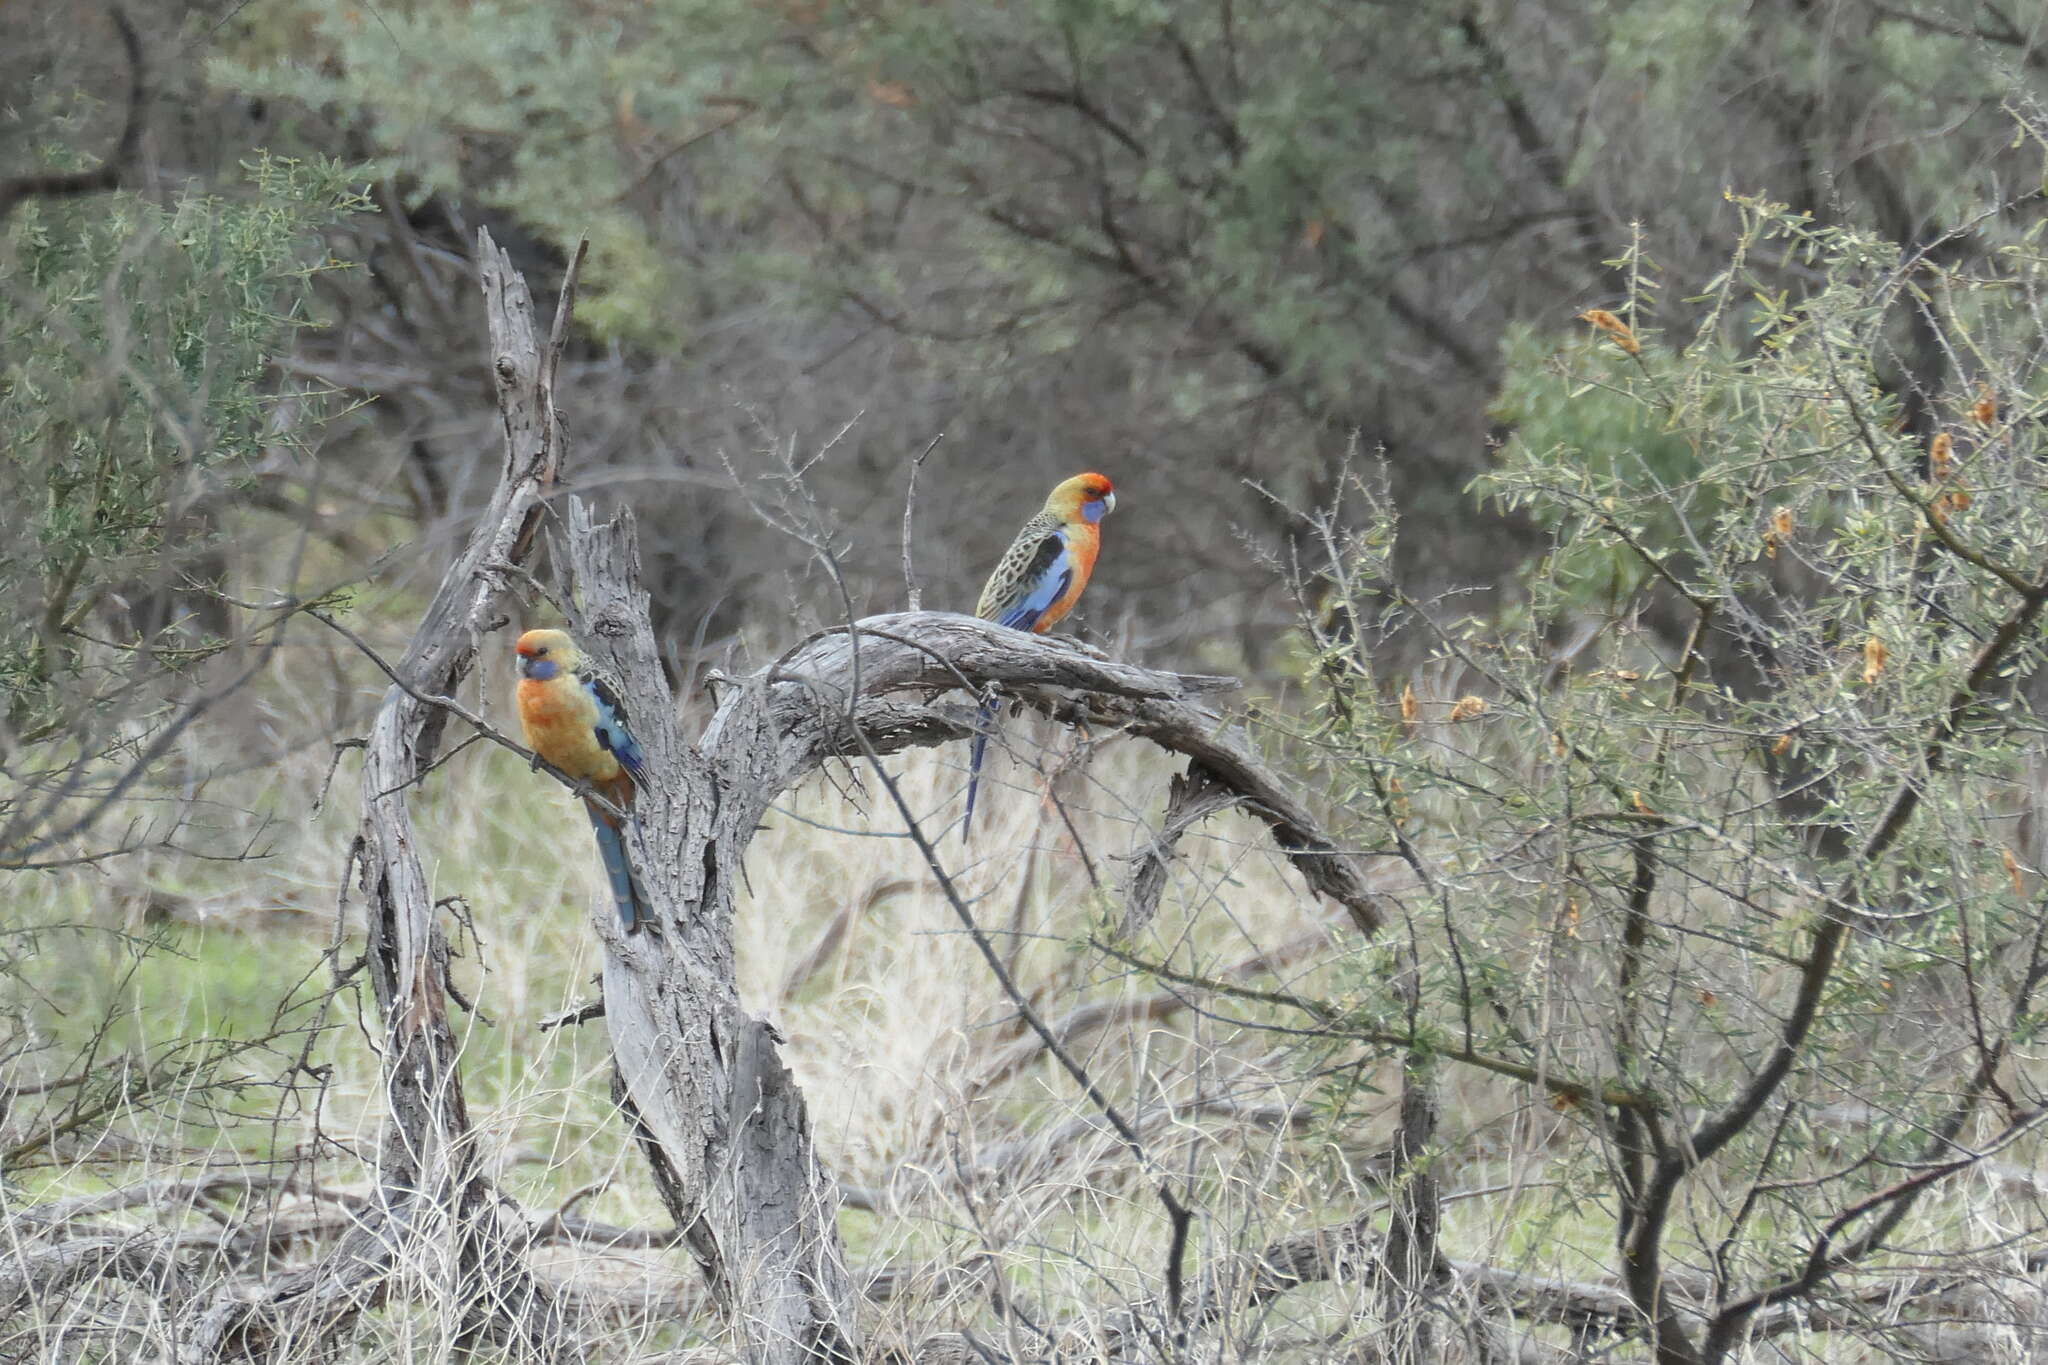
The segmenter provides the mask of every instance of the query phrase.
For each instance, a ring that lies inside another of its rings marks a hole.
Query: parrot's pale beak
[[[1105,514],[1115,511],[1116,500],[1116,496],[1114,492],[1106,493],[1103,499]]]

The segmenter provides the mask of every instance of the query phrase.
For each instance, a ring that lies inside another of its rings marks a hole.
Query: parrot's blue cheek
[[[545,682],[555,677],[559,667],[554,661],[545,659],[527,659],[522,662],[522,671],[526,677],[535,681]]]

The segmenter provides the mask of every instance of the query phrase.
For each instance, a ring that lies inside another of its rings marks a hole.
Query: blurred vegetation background
[[[1614,262],[1639,248],[1659,266],[1661,292],[1633,322],[1653,329],[1725,269],[1738,219],[1724,192],[1759,195],[1909,247],[1936,242],[1957,262],[1992,252],[2028,215],[1974,216],[2038,176],[2010,112],[2040,97],[2045,72],[2030,20],[1975,3],[1180,4],[470,3],[172,3],[142,13],[153,93],[147,140],[123,196],[163,204],[222,191],[275,208],[284,192],[243,169],[256,155],[345,162],[366,200],[304,246],[333,262],[301,297],[306,326],[278,346],[277,385],[367,402],[321,429],[319,460],[242,472],[265,499],[302,499],[316,475],[330,525],[377,525],[368,545],[436,534],[475,497],[475,450],[496,421],[474,360],[478,308],[462,268],[477,223],[518,245],[543,294],[579,234],[593,241],[573,366],[580,485],[631,499],[648,513],[658,618],[681,649],[723,639],[767,604],[835,615],[838,604],[730,494],[776,442],[844,436],[811,472],[864,609],[901,600],[896,540],[906,462],[943,431],[922,489],[920,549],[935,601],[966,605],[1022,512],[1065,472],[1100,466],[1125,494],[1091,614],[1095,631],[1181,656],[1222,640],[1258,668],[1294,617],[1267,564],[1298,529],[1287,509],[1326,501],[1351,442],[1385,454],[1396,502],[1418,528],[1401,569],[1438,587],[1504,589],[1544,541],[1540,528],[1485,510],[1467,489],[1516,433],[1589,445],[1602,415],[1546,399],[1545,364],[1577,335],[1576,313],[1623,297]],[[105,19],[85,4],[9,5],[7,170],[78,164],[107,150],[120,123],[125,74]],[[1895,340],[1891,381],[1923,407],[1952,362],[1908,326]],[[1786,288],[1803,277],[1789,261],[1751,263]],[[106,220],[104,200],[62,210]]]
[[[1119,491],[1078,633],[1147,665],[1245,676],[1273,751],[1361,848],[1437,839],[1475,918],[1416,949],[1443,1028],[1497,1012],[1499,1052],[1720,1104],[1784,1001],[1728,982],[1791,952],[1803,919],[1743,921],[1748,858],[1805,887],[1866,845],[1956,687],[1955,651],[1999,633],[2003,579],[1943,553],[1942,526],[2017,565],[2041,549],[2043,127],[2048,127],[2048,15],[1991,0],[1437,0],[1317,4],[1288,0],[158,0],[148,7],[18,0],[0,5],[0,876],[0,1175],[33,1198],[69,1196],[228,1151],[252,1163],[347,1162],[375,1113],[375,1058],[347,1048],[349,919],[335,908],[350,786],[340,742],[362,733],[385,680],[302,609],[321,604],[394,656],[497,472],[499,425],[470,250],[485,225],[549,298],[579,238],[591,241],[563,376],[575,492],[638,512],[656,622],[693,715],[704,670],[753,667],[844,610],[818,555],[757,510],[798,501],[861,612],[901,607],[905,481],[920,452],[914,550],[926,607],[966,609],[1012,532],[1061,476],[1097,468]],[[914,859],[833,842],[873,811],[832,789],[807,793],[755,866],[762,935],[742,951],[747,991],[788,1011],[828,1166],[869,1193],[959,1155],[932,1096],[1043,1134],[1086,1108],[1045,1077],[974,1081],[995,996],[902,946],[946,923]],[[437,802],[445,893],[482,915],[470,1062],[512,1189],[540,1207],[614,1181],[590,1207],[624,1225],[656,1206],[610,1120],[600,1039],[566,1029],[535,1043],[493,1030],[574,1008],[596,956],[577,909],[595,870],[546,853],[559,798],[497,754],[451,766]],[[1911,926],[1832,988],[1844,1022],[1797,1102],[1811,1138],[1829,1105],[1883,1103],[1902,1134],[1941,1129],[1943,1091],[1879,1045],[1900,1010],[1928,1040],[1982,1025],[1976,969],[2027,957],[2043,861],[2037,628],[2030,620],[1998,678],[2000,722],[1945,768],[1942,816],[1883,854],[1882,899]],[[1105,908],[1087,843],[1134,844],[1162,773],[1123,756],[1089,776],[1082,831],[1012,811],[1010,881],[988,871],[1049,998],[1124,1002],[1098,1043],[1126,1090],[1198,1100],[1238,1024],[1201,1015],[1161,1043],[1143,982],[1062,942]],[[1504,1203],[1453,1209],[1451,1231],[1568,1277],[1614,1269],[1597,1156],[1622,1139],[1564,1104],[1472,1086],[1450,1096],[1469,1183],[1513,1186]],[[1288,1114],[1238,1123],[1210,1205],[1255,1235],[1356,1199],[1385,1099],[1354,1056],[1278,1042],[1261,1061]],[[1576,962],[1622,943],[1635,869],[1613,822],[1508,869],[1541,811],[1705,809],[1728,817],[1681,857],[1701,883],[1668,912],[1738,954],[1651,949],[1664,1041],[1616,1049],[1612,978]],[[1152,948],[1196,974],[1314,933],[1312,909],[1236,835],[1207,848]],[[1036,1265],[1031,1288],[1055,1299],[1151,1271],[1138,1185],[1086,1207],[1061,1175],[976,1235],[1116,1254]],[[1387,958],[1301,951],[1300,989],[1385,1033]],[[876,1260],[953,1249],[944,1231],[851,1213],[848,1240]],[[1746,1204],[1727,1237],[1756,1275],[1810,1219],[1757,1228]],[[1981,1200],[1923,1209],[1929,1234],[2040,1221]],[[2037,1030],[2030,969],[1998,1001],[2014,1048]],[[2006,897],[1952,953],[1953,887]],[[1742,1159],[1746,1190],[1775,1180],[1790,1117]],[[1600,783],[1551,787],[1547,762],[1579,743]],[[429,1359],[446,1344],[395,1314],[382,1341]],[[898,920],[823,968],[853,924],[885,905]],[[914,770],[928,809],[953,799],[952,766]],[[1969,979],[1968,1018],[1941,1011],[1951,967]],[[1585,1167],[1520,1164],[1579,1142]],[[1700,601],[1743,603],[1695,636]]]

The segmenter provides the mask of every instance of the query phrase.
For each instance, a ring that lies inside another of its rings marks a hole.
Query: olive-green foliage
[[[1354,997],[1329,1002],[1361,1032],[1413,1034],[1424,1053],[1487,1058],[1531,1083],[1530,1100],[1585,1120],[1565,1198],[1589,1197],[1623,1228],[1646,1207],[1635,1152],[1677,1163],[1680,1211],[1656,1231],[1675,1259],[1719,1264],[1729,1300],[1800,1269],[1814,1228],[1862,1198],[1872,1200],[1859,1234],[1902,1207],[1894,1162],[1968,1161],[2043,1099],[2032,1047],[2043,1016],[2042,676],[2048,645],[2037,611],[2048,590],[2048,370],[2038,336],[2048,277],[2039,221],[1968,270],[1761,200],[1741,200],[1740,257],[1707,295],[1673,306],[1638,286],[1609,327],[1550,342],[1516,338],[1524,360],[1509,394],[1523,429],[1486,489],[1551,528],[1559,548],[1528,577],[1530,616],[1508,623],[1439,621],[1435,667],[1408,680],[1375,671],[1370,624],[1420,610],[1386,594],[1389,515],[1375,517],[1340,586],[1362,631],[1324,634],[1313,681],[1329,702],[1313,734],[1365,847],[1413,852],[1418,877],[1407,928],[1420,936],[1425,976],[1417,1018],[1388,997],[1386,956],[1360,957]],[[1931,436],[1901,429],[1900,321],[1925,309],[1957,371],[1930,400]],[[1782,1045],[1790,1067],[1703,1171],[1691,1173],[1684,1145],[1747,1092]],[[1907,1219],[1888,1241],[1905,1251],[1961,1251],[1957,1228]],[[1658,1109],[1654,1124],[1556,1085],[1616,1086]],[[1765,257],[1809,272],[1807,288],[1781,291],[1750,263]],[[1587,565],[1617,565],[1611,596],[1587,592]]]
[[[1217,416],[1264,392],[1311,416],[1364,426],[1368,440],[1422,434],[1476,414],[1465,387],[1492,379],[1499,326],[1537,310],[1554,327],[1573,291],[1605,288],[1600,262],[1628,247],[1620,224],[1637,217],[1683,257],[1680,284],[1700,284],[1730,220],[1714,211],[1723,190],[1758,191],[1903,233],[1949,214],[1993,182],[2002,98],[2033,78],[1997,46],[1851,5],[1731,12],[1712,3],[1373,6],[1053,0],[1019,4],[705,0],[566,7],[537,0],[441,0],[343,8],[306,1],[263,7],[217,75],[239,89],[350,113],[391,168],[418,187],[507,209],[559,247],[592,236],[582,321],[660,347],[697,345],[714,319],[766,301],[847,307],[932,336],[956,382],[999,382],[1005,356],[1077,350],[1108,328],[1134,374],[1179,417]]]
[[[99,619],[113,592],[185,587],[209,531],[194,509],[236,483],[264,447],[289,444],[301,434],[305,405],[294,403],[290,421],[276,419],[281,387],[271,365],[306,319],[311,274],[325,265],[319,229],[360,206],[348,171],[333,162],[304,163],[263,157],[248,164],[244,184],[214,192],[187,191],[162,204],[128,193],[23,204],[6,227],[7,288],[0,296],[0,461],[11,491],[0,518],[0,683],[8,696],[7,726],[26,740],[48,735],[74,713],[80,696],[106,684],[83,676],[87,640],[110,632],[120,648],[151,648],[165,665],[203,656],[218,640],[174,621],[163,632]]]
[[[1965,203],[2031,174],[2000,106],[2048,94],[2047,74],[1958,0],[1895,15],[1845,0],[1727,9],[1701,0],[1306,5],[1280,0],[835,3],[831,0],[638,0],[566,6],[538,0],[408,0],[371,7],[288,0],[248,8],[223,30],[215,79],[375,156],[418,230],[454,252],[467,248],[450,224],[516,219],[559,259],[582,233],[593,242],[578,315],[645,386],[585,419],[586,449],[630,451],[632,476],[656,486],[674,470],[753,473],[763,428],[815,446],[859,414],[843,445],[811,472],[821,501],[843,518],[845,578],[865,610],[894,600],[902,465],[942,430],[948,436],[919,489],[930,600],[967,604],[1011,528],[988,511],[991,492],[1026,503],[1078,467],[1102,468],[1130,494],[1093,600],[1154,628],[1239,629],[1257,661],[1273,638],[1282,596],[1254,551],[1296,534],[1284,510],[1326,498],[1345,444],[1386,449],[1392,495],[1431,534],[1404,540],[1401,567],[1434,589],[1505,576],[1542,548],[1541,527],[1474,514],[1467,490],[1522,407],[1517,376],[1589,306],[1616,307],[1615,261],[1653,240],[1673,299],[1707,289],[1737,222],[1724,192],[1762,193],[1824,218],[1912,240],[1959,220]],[[688,637],[705,601],[727,597],[742,616],[790,593],[835,613],[838,597],[757,573],[726,586],[723,565],[787,562],[786,548],[727,514],[719,498],[675,496],[659,533],[693,570],[655,598]],[[1582,559],[1576,570],[1589,600],[1630,590],[1628,565]],[[967,450],[1004,476],[1000,491],[946,469]],[[1773,292],[1799,282],[1780,261],[1755,267]],[[444,407],[422,404],[408,430],[443,426]],[[410,298],[409,272],[392,269],[386,292]],[[447,350],[396,363],[445,366]],[[436,396],[472,391],[451,375]]]
[[[1660,353],[1655,338],[1636,340],[1650,361],[1632,355],[1590,326],[1561,335],[1518,325],[1503,338],[1503,384],[1493,410],[1512,431],[1515,451],[1545,450],[1548,468],[1582,475],[1581,497],[1618,487],[1629,491],[1665,538],[1678,529],[1666,500],[1693,506],[1711,494],[1711,481],[1700,482],[1696,443],[1671,426],[1668,413],[1641,401],[1631,384],[1645,364],[1655,362]],[[1566,536],[1549,571],[1559,587],[1584,605],[1611,611],[1640,587],[1651,570],[1625,544],[1580,536]],[[1557,502],[1521,503],[1545,529],[1556,535],[1569,520]]]

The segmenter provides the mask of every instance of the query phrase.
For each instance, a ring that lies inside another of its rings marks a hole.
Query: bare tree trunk
[[[1441,1191],[1428,1148],[1435,1142],[1439,1116],[1438,1071],[1434,1058],[1417,1049],[1404,1057],[1397,1128],[1392,1141],[1392,1206],[1384,1254],[1378,1266],[1383,1329],[1382,1358],[1394,1365],[1427,1365],[1438,1358],[1431,1300],[1449,1272],[1440,1253]],[[1392,987],[1406,1009],[1411,1035],[1421,1030],[1421,975],[1415,946],[1412,942],[1403,950],[1403,966]]]
[[[479,234],[479,260],[490,320],[493,368],[505,421],[506,448],[495,492],[463,552],[443,580],[396,671],[367,742],[362,778],[363,820],[350,854],[365,901],[368,965],[383,1024],[384,1083],[388,1109],[378,1165],[378,1207],[321,1265],[267,1287],[256,1300],[222,1299],[195,1313],[180,1336],[183,1359],[202,1362],[227,1354],[263,1356],[292,1341],[322,1341],[346,1331],[361,1311],[382,1301],[390,1275],[402,1264],[445,1289],[440,1299],[457,1350],[496,1344],[517,1356],[552,1358],[571,1353],[554,1299],[523,1264],[524,1224],[514,1211],[505,1210],[482,1171],[464,1095],[446,994],[447,953],[407,805],[410,792],[432,765],[449,712],[423,699],[451,697],[475,662],[480,638],[506,623],[494,606],[503,567],[516,563],[531,544],[530,520],[556,473],[563,441],[552,400],[553,366],[573,296],[574,268],[563,290],[552,345],[542,348],[525,283],[485,232]]]
[[[1441,1213],[1439,1183],[1426,1149],[1435,1141],[1439,1107],[1436,1063],[1424,1053],[1409,1053],[1404,1062],[1398,1125],[1393,1142],[1394,1188],[1385,1253],[1382,1259],[1381,1299],[1385,1333],[1385,1358],[1396,1365],[1425,1365],[1438,1359],[1430,1299],[1444,1277],[1439,1248]]]
[[[635,803],[641,835],[634,852],[657,910],[660,931],[625,936],[607,900],[592,912],[606,939],[605,1010],[625,1110],[656,1173],[657,1188],[696,1256],[751,1365],[859,1360],[854,1293],[836,1230],[837,1193],[815,1158],[803,1099],[779,1059],[772,1029],[740,1009],[733,964],[732,919],[740,859],[765,806],[791,781],[775,764],[776,746],[744,746],[721,762],[678,738],[639,575],[638,555],[630,518],[595,527],[580,499],[569,504],[570,554],[581,599],[578,631],[586,647],[619,655],[627,710],[649,755],[650,774]]]

